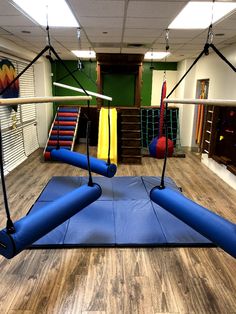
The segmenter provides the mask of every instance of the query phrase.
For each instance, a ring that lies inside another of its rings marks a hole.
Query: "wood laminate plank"
[[[88,314],[120,313],[131,314],[138,313],[142,314],[179,313],[207,314],[211,313],[230,314],[236,313],[236,260],[218,248],[79,248],[75,249],[39,250],[26,250],[11,260],[6,260],[0,256],[0,313],[15,314],[47,313],[54,314]],[[185,195],[204,206],[218,213],[236,223],[236,191],[231,188],[201,163],[198,155],[188,152],[185,158],[172,158],[168,159],[167,175],[172,177],[178,185],[182,187]],[[58,163],[45,163],[42,159],[42,150],[38,150],[29,157],[26,161],[7,176],[6,181],[9,203],[13,219],[17,219],[26,214],[52,176],[86,176],[87,172],[69,165]],[[144,157],[142,165],[119,165],[117,176],[161,175],[163,160]],[[0,216],[3,228],[5,223],[5,217],[2,209]],[[91,154],[96,157],[96,148],[91,148]],[[79,152],[85,152],[85,147],[81,147]],[[0,205],[3,209],[2,196]]]

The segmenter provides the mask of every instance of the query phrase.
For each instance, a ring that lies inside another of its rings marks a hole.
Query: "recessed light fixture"
[[[30,34],[31,32],[32,31],[22,30],[21,33],[26,34]]]
[[[86,51],[80,50],[72,50],[71,52],[77,56],[78,58],[85,59],[94,59],[96,58],[96,54],[95,51],[90,50]]]
[[[78,23],[75,18],[66,1],[64,0],[40,0],[36,1],[30,0],[13,0],[17,8],[23,11],[31,18],[41,25],[43,26],[47,26],[47,15],[48,17],[48,22],[49,26],[54,27],[79,27]]]
[[[148,51],[150,52],[145,53],[144,58],[146,60],[160,60],[170,55],[170,52],[154,52],[150,51],[152,52]]]
[[[214,23],[222,18],[228,14],[232,11],[236,9],[236,3],[224,2],[206,2],[192,1],[187,3],[187,4],[171,23],[168,27],[168,29],[206,29],[211,23],[211,19],[213,23]],[[213,21],[212,19],[213,16]]]

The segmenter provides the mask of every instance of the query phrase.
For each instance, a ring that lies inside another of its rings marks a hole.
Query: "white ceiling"
[[[77,59],[70,50],[78,49],[87,50],[91,49],[99,53],[144,53],[153,49],[153,51],[165,51],[165,31],[170,23],[188,1],[184,0],[167,0],[165,1],[153,0],[68,0],[67,1],[79,23],[81,28],[81,36],[79,41],[77,37],[77,32],[75,28],[50,28],[51,42],[55,49],[63,59]],[[0,0],[0,37],[6,38],[11,41],[31,51],[37,53],[43,49],[47,42],[46,37],[46,30],[26,17],[12,5],[12,0]],[[186,58],[196,57],[201,52],[206,41],[207,34],[207,30],[169,30],[169,44],[171,54],[167,61],[179,61]],[[225,47],[236,43],[236,10],[234,13],[212,26],[215,34],[213,42],[219,50]],[[228,2],[236,2],[236,1],[225,1]]]

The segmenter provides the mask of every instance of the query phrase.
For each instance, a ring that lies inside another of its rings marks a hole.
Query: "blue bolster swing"
[[[67,220],[85,207],[98,199],[102,195],[101,187],[97,184],[93,184],[93,186],[84,185],[48,204],[39,211],[30,213],[14,223],[15,232],[11,234],[7,233],[6,229],[0,230],[0,254],[9,259],[13,257],[58,226]]]
[[[151,190],[150,195],[151,200],[187,224],[201,234],[219,246],[228,253],[236,259],[236,224],[232,223],[220,216],[197,204],[189,199],[179,192],[169,187],[166,187],[162,189],[156,187]]]
[[[71,151],[62,148],[58,149],[53,149],[51,152],[51,159],[61,161],[80,168],[87,170],[88,168],[87,156],[83,154],[76,152]],[[115,164],[109,164],[103,160],[98,159],[94,157],[90,157],[90,165],[91,171],[109,178],[113,177],[115,175],[117,168]]]

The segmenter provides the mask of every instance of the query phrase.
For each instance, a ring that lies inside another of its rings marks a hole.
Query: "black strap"
[[[211,47],[224,62],[229,65],[231,69],[235,72],[236,72],[236,69],[226,58],[212,43],[207,43],[204,45],[204,49],[202,51],[194,61],[190,67],[173,88],[166,98],[169,98],[176,89],[180,84],[182,81],[194,66],[204,54],[207,55],[209,54],[209,48]],[[167,138],[168,133],[167,118],[167,113],[168,103],[166,103],[166,113],[165,117],[166,135],[166,144],[164,161],[161,179],[161,183],[159,188],[164,188],[164,181],[166,166],[167,162],[168,150],[168,136]],[[210,24],[209,31],[212,26]]]
[[[17,75],[15,79],[10,82],[0,93],[1,96],[4,92],[5,92],[24,74],[28,69],[30,67],[47,51],[49,50],[49,54],[51,58],[51,51],[54,55],[63,66],[69,74],[81,88],[88,97],[89,95],[76,77],[74,75],[57,53],[50,43],[49,31],[49,27],[47,25],[47,30],[49,43],[28,65]],[[11,222],[9,210],[7,202],[7,197],[6,193],[4,194],[4,190],[6,191],[5,186],[4,175],[2,175],[1,174],[2,179],[2,183],[4,198],[7,217],[7,228],[9,233],[14,232],[14,227],[12,222]],[[93,185],[91,171],[89,157],[89,142],[90,126],[91,122],[89,121],[88,120],[87,129],[87,152],[88,164],[89,180],[88,185]],[[59,139],[59,125],[58,123],[57,128],[58,132],[57,133],[58,141]],[[4,174],[3,171],[3,161],[1,166],[1,172]],[[89,108],[89,104],[90,102],[88,100],[88,111],[90,110]],[[3,148],[1,147],[0,151]],[[2,153],[1,151],[1,155],[2,157]],[[2,146],[2,141],[1,144]]]
[[[91,121],[88,120],[87,122],[86,137],[86,143],[87,155],[88,171],[89,175],[88,186],[93,186],[92,174],[91,173],[90,158],[89,147],[91,126]]]
[[[93,182],[92,178],[90,162],[90,155],[89,151],[90,137],[91,124],[90,117],[90,102],[88,99],[87,103],[88,113],[88,117],[86,135],[86,147],[87,153],[88,171],[89,177],[88,186],[93,186]],[[50,49],[51,51],[58,60],[63,66],[69,74],[74,80],[81,88],[88,97],[89,95],[87,92],[73,73],[67,66],[63,60],[60,57],[52,46],[50,46]]]
[[[214,44],[211,43],[209,46],[213,49],[222,60],[227,64],[228,64],[233,71],[236,72],[236,68],[233,66],[233,64],[228,61],[230,60],[227,60],[225,56],[216,48]]]
[[[56,122],[57,128],[57,141],[56,148],[57,150],[60,149],[60,142],[59,138],[60,134],[59,125],[59,112],[57,108],[56,119],[57,124]]]
[[[49,48],[51,47],[47,46],[30,62],[12,81],[0,92],[0,95],[3,95],[5,91],[6,92],[21,76],[29,69],[27,68],[30,68]]]
[[[176,89],[187,75],[190,71],[203,55],[207,53],[208,51],[209,44],[206,44],[204,47],[204,49],[202,51],[194,61],[187,71],[186,72],[177,83],[172,89],[169,94],[168,94],[166,98],[169,98]]]
[[[81,70],[78,68],[75,69],[71,72],[74,73],[78,71],[81,73],[88,79],[96,86],[97,86],[96,80],[95,82],[84,70]],[[71,74],[67,74],[62,77],[58,79],[57,78],[57,82],[61,82],[62,81],[70,75]]]
[[[63,77],[62,77],[59,79],[57,79],[57,82],[61,82],[62,81],[69,76],[70,76],[70,73],[65,74]],[[72,71],[70,72],[74,73],[78,71],[78,67],[77,69],[75,69]]]
[[[165,173],[167,164],[168,150],[168,124],[167,117],[168,107],[168,103],[166,103],[165,106],[165,115],[164,119],[165,131],[165,153],[163,166],[162,170],[161,181],[159,188],[160,189],[164,189],[165,187],[165,181],[164,183],[165,177]]]
[[[108,154],[107,163],[109,166],[111,162],[110,157],[111,140],[111,127],[110,112],[110,101],[108,101]]]
[[[90,95],[87,92],[76,77],[75,76],[73,73],[74,72],[70,70],[65,63],[60,57],[52,46],[50,46],[50,49],[51,51],[57,59],[62,65],[66,70],[68,73],[80,87],[84,92],[88,97]]]
[[[164,183],[165,177],[165,173],[167,164],[168,150],[168,132],[167,119],[167,115],[168,103],[166,103],[165,110],[165,118],[164,120],[166,133],[165,136],[166,138],[165,143],[166,143],[164,160],[163,165],[161,180],[161,182],[159,188],[160,189],[164,189],[165,187],[165,181]],[[170,93],[168,94],[166,98],[169,98],[176,89],[187,75],[194,66],[204,54],[208,54],[209,52],[208,53],[209,44],[205,44],[204,48],[202,51],[194,61],[191,66],[190,66],[186,72],[172,89]]]
[[[2,138],[1,125],[0,126],[0,167],[1,179],[2,187],[4,202],[5,210],[7,219],[6,228],[7,232],[10,234],[14,233],[15,232],[15,228],[13,223],[11,219],[7,196],[5,180],[4,175],[3,156],[2,142]]]

